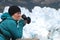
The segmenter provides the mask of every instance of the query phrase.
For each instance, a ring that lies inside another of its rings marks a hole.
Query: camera
[[[22,18],[27,21],[28,25],[29,23],[30,25],[31,19],[30,17],[26,17],[25,13],[24,15],[23,13]]]

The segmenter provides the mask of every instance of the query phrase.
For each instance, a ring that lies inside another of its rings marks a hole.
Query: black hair
[[[9,10],[8,11],[9,15],[11,16],[17,12],[21,12],[20,8],[17,6],[10,6]]]

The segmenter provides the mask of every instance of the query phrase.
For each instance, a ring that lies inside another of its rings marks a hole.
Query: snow
[[[31,23],[30,24],[26,24],[24,28],[23,29],[23,37],[21,38],[32,38],[36,37],[40,39],[41,40],[53,40],[51,39],[55,40],[59,40],[60,38],[60,8],[59,10],[53,9],[55,8],[46,7],[40,8],[42,7],[36,6],[32,9],[32,12],[29,12],[29,10],[23,7],[20,7],[22,12],[21,13],[26,15],[27,16],[31,17]],[[8,12],[9,5],[7,8],[6,6],[3,13]],[[47,38],[50,37],[49,39]]]
[[[2,21],[1,17],[2,13],[0,13],[0,23]]]

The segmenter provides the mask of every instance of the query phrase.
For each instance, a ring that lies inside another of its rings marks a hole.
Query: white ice
[[[28,16],[31,17],[31,23],[30,24],[26,24],[24,28],[23,29],[23,37],[21,38],[32,38],[36,37],[40,39],[40,40],[60,40],[60,9],[57,10],[53,8],[48,7],[44,7],[42,8],[38,6],[35,6],[32,10],[32,12],[29,12],[29,10],[23,7],[20,7],[22,12],[21,13],[26,15],[28,18]],[[5,7],[4,12],[2,13],[8,12],[8,8],[10,7]],[[49,36],[49,39],[48,38]]]

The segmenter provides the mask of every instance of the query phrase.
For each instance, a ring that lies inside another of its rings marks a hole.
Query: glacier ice
[[[31,23],[30,24],[26,24],[24,28],[23,29],[23,37],[21,38],[32,38],[36,37],[40,39],[41,40],[60,40],[60,9],[57,10],[53,8],[48,7],[44,7],[42,8],[38,6],[35,6],[32,10],[32,12],[29,12],[29,10],[23,7],[20,7],[22,12],[21,13],[26,15],[27,16],[31,17]],[[9,5],[7,8],[6,6],[3,13],[8,12]]]

